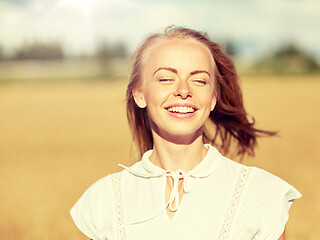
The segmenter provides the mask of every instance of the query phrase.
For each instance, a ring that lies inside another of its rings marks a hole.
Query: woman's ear
[[[145,108],[146,106],[146,102],[144,96],[144,95],[141,90],[137,87],[132,90],[132,94],[135,102],[139,108]]]
[[[213,111],[216,105],[217,98],[217,94],[214,92],[212,99],[211,106],[211,111]]]

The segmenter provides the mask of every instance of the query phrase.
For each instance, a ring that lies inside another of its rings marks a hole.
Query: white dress
[[[148,151],[143,155],[142,160],[120,172],[109,175],[99,180],[87,189],[70,211],[73,219],[78,228],[91,239],[110,240],[126,239],[131,240],[196,240],[219,239],[242,240],[252,239],[259,240],[278,240],[284,230],[285,225],[288,219],[288,212],[293,200],[301,197],[300,193],[292,186],[281,179],[265,171],[255,167],[247,167],[222,156],[213,146],[206,144],[208,152],[204,159],[193,169],[186,173],[182,171],[172,172],[166,171],[150,162],[149,157],[153,150]],[[172,176],[176,181],[171,193],[169,202],[165,203],[166,176]],[[179,197],[177,186],[179,180],[184,177],[184,195],[179,205],[175,205]],[[168,216],[166,210],[167,206],[177,211],[171,220]]]

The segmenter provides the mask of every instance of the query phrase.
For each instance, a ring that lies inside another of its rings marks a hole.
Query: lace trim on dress
[[[242,193],[250,172],[249,168],[245,166],[244,165],[240,171],[239,177],[237,182],[232,196],[231,203],[229,207],[223,224],[219,235],[218,240],[223,240],[228,239],[228,236],[230,233],[231,226],[237,209],[239,204]]]
[[[116,228],[117,234],[117,239],[120,240],[125,240],[126,238],[126,233],[124,223],[123,211],[122,206],[122,202],[120,188],[120,176],[121,172],[114,174],[111,179],[112,179],[113,195],[114,193],[116,215],[117,225],[117,230]]]

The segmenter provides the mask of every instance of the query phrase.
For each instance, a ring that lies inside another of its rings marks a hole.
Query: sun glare
[[[94,0],[62,0],[61,3],[61,5],[64,5],[73,6],[73,7],[81,9],[83,12],[87,14],[90,8],[92,7]]]
[[[91,1],[92,3],[92,0],[91,0],[68,0],[66,1],[71,3],[70,4],[81,7],[84,10],[88,8]]]

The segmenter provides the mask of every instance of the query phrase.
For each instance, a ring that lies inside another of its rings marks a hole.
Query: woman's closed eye
[[[203,79],[195,79],[191,81],[199,85],[206,85],[207,83],[207,81]]]
[[[172,78],[168,78],[170,77],[166,78],[168,77],[164,78],[159,78],[159,82],[168,83],[172,82],[175,80]]]

